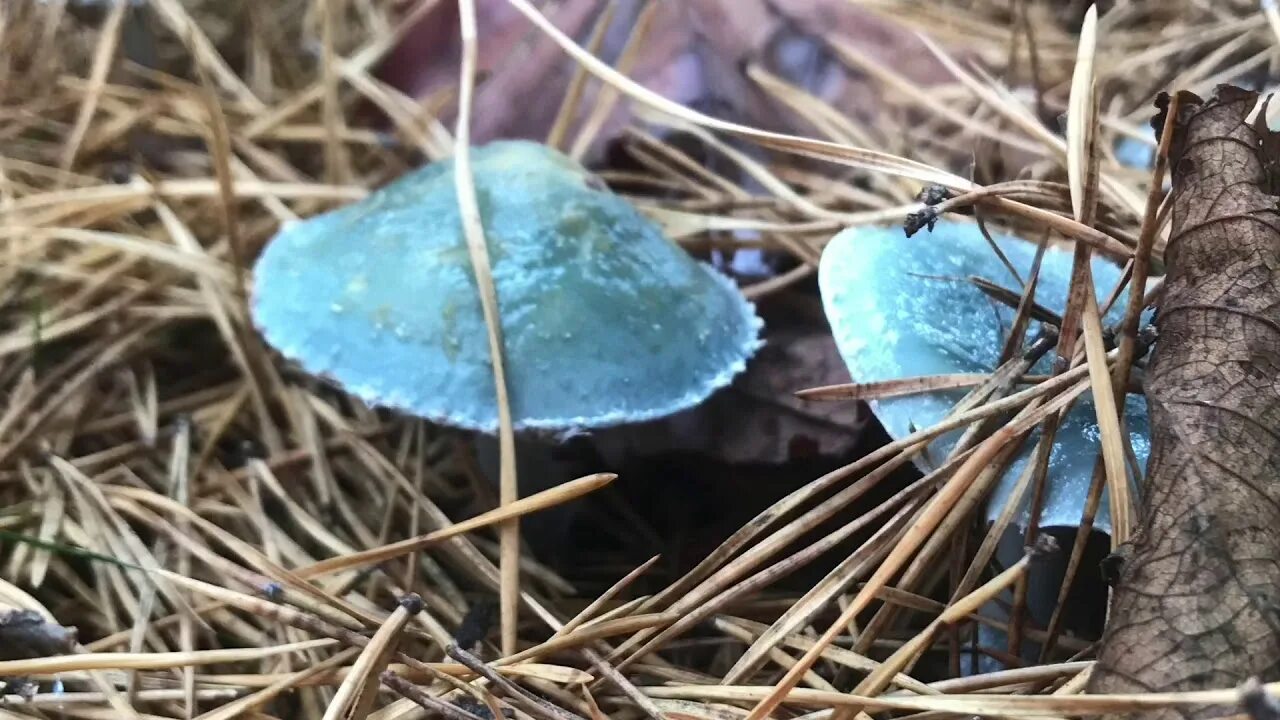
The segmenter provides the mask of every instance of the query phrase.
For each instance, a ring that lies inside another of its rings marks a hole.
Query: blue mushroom
[[[607,190],[579,165],[544,145],[522,141],[500,141],[472,150],[475,185],[490,253],[504,337],[514,428],[557,435],[663,417],[697,404],[741,371],[759,344],[760,319],[730,279],[687,255],[629,203]],[[366,402],[457,427],[492,433],[498,428],[495,395],[484,320],[457,206],[452,161],[445,159],[409,173],[361,201],[286,227],[270,243],[256,264],[252,317],[269,344],[310,372],[330,379]]]
[[[1117,142],[1114,149],[1115,155],[1118,162],[1125,166],[1137,169],[1149,169],[1154,163],[1156,148],[1153,144],[1136,138],[1124,137]]]
[[[1015,309],[990,299],[966,278],[975,275],[1019,291],[1017,282],[991,249],[974,223],[941,219],[932,232],[908,238],[900,228],[853,226],[831,240],[821,259],[819,280],[826,313],[842,355],[856,383],[925,375],[994,371]],[[1086,395],[1065,418],[1052,449],[1042,527],[1074,527],[1078,525],[1099,448],[1099,432],[1091,402]],[[950,391],[879,400],[870,404],[888,433],[895,439],[940,422],[964,391]],[[1059,314],[1064,310],[1070,282],[1072,253],[1050,246],[1043,257],[1036,297],[1038,304]],[[1128,397],[1125,410],[1133,451],[1144,467],[1150,446],[1146,407],[1142,398]],[[1003,478],[988,503],[990,520],[1001,510],[1034,448],[1034,434]],[[1029,277],[1036,246],[1004,234],[993,238],[1023,279]],[[1119,279],[1120,269],[1099,258],[1091,265],[1101,304]],[[937,439],[929,448],[939,458],[951,449],[962,433],[955,431]],[[1095,524],[1102,531],[1110,530],[1110,516],[1104,501]],[[1119,322],[1126,300],[1122,297],[1103,322]],[[1047,356],[1033,371],[1048,372],[1050,360]],[[1024,528],[1029,520],[1025,506],[1017,521]],[[1034,334],[1040,323],[1033,322],[1029,331]]]

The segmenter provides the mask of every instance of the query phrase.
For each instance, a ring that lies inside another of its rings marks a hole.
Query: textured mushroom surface
[[[1140,169],[1149,169],[1154,162],[1156,147],[1150,143],[1131,137],[1124,137],[1117,143],[1114,150],[1117,161],[1124,166]]]
[[[601,188],[585,170],[554,150],[531,142],[503,141],[472,150],[472,164],[502,320],[508,381],[515,428],[565,432],[657,418],[695,405],[742,370],[759,343],[760,320],[731,280],[687,255],[627,201]],[[256,265],[252,310],[255,323],[272,346],[313,374],[325,376],[365,401],[459,427],[494,432],[497,425],[496,401],[484,320],[456,201],[452,161],[445,160],[413,171],[356,203],[286,227],[271,241]]]
[[[828,244],[821,261],[819,277],[826,312],[838,345],[855,383],[926,375],[994,371],[1015,310],[989,298],[966,278],[975,275],[1021,293],[1021,286],[998,259],[974,223],[943,220],[931,231],[907,238],[901,228],[858,226],[843,231]],[[1045,526],[1077,526],[1099,448],[1099,433],[1094,409],[1086,394],[1062,423],[1051,454],[1048,494],[1040,525]],[[891,436],[897,438],[939,422],[965,391],[951,391],[914,395],[871,402],[872,409]],[[1064,311],[1070,280],[1072,253],[1050,246],[1043,257],[1036,298],[1038,304],[1060,315]],[[1146,406],[1141,397],[1129,396],[1125,407],[1134,454],[1143,465],[1150,450]],[[1036,246],[1011,236],[994,235],[994,239],[1024,280],[1029,277]],[[1037,435],[1033,434],[991,498],[989,513],[999,513],[1032,451]],[[1119,269],[1102,259],[1091,264],[1101,306],[1119,278]],[[957,442],[960,430],[940,437],[929,448],[935,457],[941,457]],[[1103,322],[1111,326],[1121,319],[1127,296],[1122,296]],[[1105,501],[1095,526],[1109,531],[1110,520]],[[1034,370],[1048,373],[1050,360],[1046,356]],[[1032,321],[1029,334],[1034,335],[1040,324]]]

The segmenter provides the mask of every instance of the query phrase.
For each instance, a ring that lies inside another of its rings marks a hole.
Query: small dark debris
[[[497,610],[497,604],[491,599],[484,599],[473,604],[463,618],[455,635],[455,642],[458,647],[468,649],[476,647],[487,637],[496,620]]]
[[[1240,686],[1240,704],[1252,720],[1280,720],[1280,700],[1268,693],[1256,677],[1251,677]]]
[[[77,641],[77,630],[48,622],[38,612],[27,610],[14,610],[0,616],[0,660],[15,660],[56,655],[69,654],[74,648]]]
[[[453,702],[454,706],[479,717],[483,720],[494,720],[493,714],[487,705],[473,698],[475,697],[463,695]],[[515,717],[514,712],[511,708],[503,707],[502,712],[503,716],[509,720]]]
[[[132,179],[134,172],[134,166],[127,160],[115,160],[106,164],[103,171],[104,177],[110,182],[116,184],[126,184]]]
[[[238,469],[247,465],[250,460],[263,459],[267,457],[266,447],[256,440],[245,439],[231,444],[220,456],[224,464],[230,469]]]
[[[1145,356],[1158,339],[1159,332],[1154,317],[1152,322],[1139,330],[1137,340],[1138,341],[1137,356],[1140,357]]]
[[[1033,545],[1026,548],[1026,552],[1032,556],[1033,560],[1037,560],[1056,553],[1060,550],[1059,546],[1055,538],[1047,534],[1041,534],[1036,537]]]
[[[273,581],[267,583],[260,588],[261,593],[265,599],[274,602],[282,602],[284,591],[282,585],[277,582]]]
[[[952,197],[950,190],[944,186],[939,184],[930,184],[922,188],[915,198],[916,200],[929,206],[934,206]]]
[[[28,701],[35,697],[39,690],[38,682],[26,677],[8,677],[6,678],[0,678],[0,695],[14,695]]]
[[[424,602],[420,595],[410,592],[401,597],[398,604],[405,609],[411,616],[419,614],[424,608]]]
[[[1100,564],[1100,571],[1103,579],[1109,586],[1114,587],[1119,582],[1126,556],[1125,548],[1121,547],[1115,552],[1111,553],[1104,557]]]
[[[917,232],[923,228],[926,228],[932,232],[939,218],[936,208],[929,206],[917,212],[909,213],[904,223],[904,229],[908,237],[912,237]]]

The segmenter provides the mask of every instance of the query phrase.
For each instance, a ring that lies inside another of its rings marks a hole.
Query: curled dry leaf
[[[719,117],[770,130],[812,133],[812,128],[749,80],[743,69],[751,62],[823,99],[848,116],[869,121],[878,110],[881,92],[877,82],[844,66],[821,39],[834,34],[858,45],[861,52],[916,82],[928,84],[947,79],[943,66],[925,52],[910,29],[841,0],[689,0],[658,5],[628,75],[661,95]],[[506,0],[483,0],[476,3],[480,46],[479,69],[481,81],[474,103],[473,139],[477,142],[509,137],[537,139],[546,138],[576,67],[549,39],[532,28]],[[444,97],[456,81],[459,54],[457,9],[454,3],[442,3],[411,30],[380,66],[381,78],[406,93],[419,98]],[[550,21],[573,38],[587,38],[606,3],[601,0],[566,0],[547,10]],[[618,0],[598,54],[605,62],[617,62],[646,3],[639,0]],[[596,149],[623,129],[630,115],[622,104],[611,115],[597,138]],[[601,88],[592,81],[582,96],[577,112],[579,124],[592,109]]]
[[[1168,269],[1159,311],[1160,336],[1145,381],[1153,442],[1139,526],[1126,551],[1099,659],[1088,689],[1095,693],[1196,690],[1235,685],[1254,675],[1270,682],[1280,676],[1280,628],[1277,624],[1277,589],[1280,579],[1280,490],[1273,475],[1280,461],[1280,383],[1280,330],[1273,319],[1280,304],[1280,233],[1270,166],[1280,158],[1279,136],[1248,119],[1258,94],[1222,85],[1207,102],[1187,92],[1181,95],[1175,133],[1169,159],[1173,170],[1172,233],[1166,254]],[[1148,711],[1142,717],[1211,717],[1232,711],[1219,706]]]

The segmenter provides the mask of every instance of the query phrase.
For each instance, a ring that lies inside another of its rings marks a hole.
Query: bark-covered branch
[[[1224,85],[1207,102],[1184,92],[1170,155],[1173,177],[1172,232],[1166,255],[1168,273],[1158,315],[1159,338],[1146,380],[1153,443],[1143,497],[1140,529],[1128,547],[1090,691],[1101,693],[1231,688],[1247,678],[1280,679],[1280,215],[1268,180],[1277,142],[1263,121],[1245,121],[1258,96]],[[1211,717],[1239,710],[1205,707],[1186,711],[1185,717]],[[1171,710],[1148,717],[1178,716]]]

